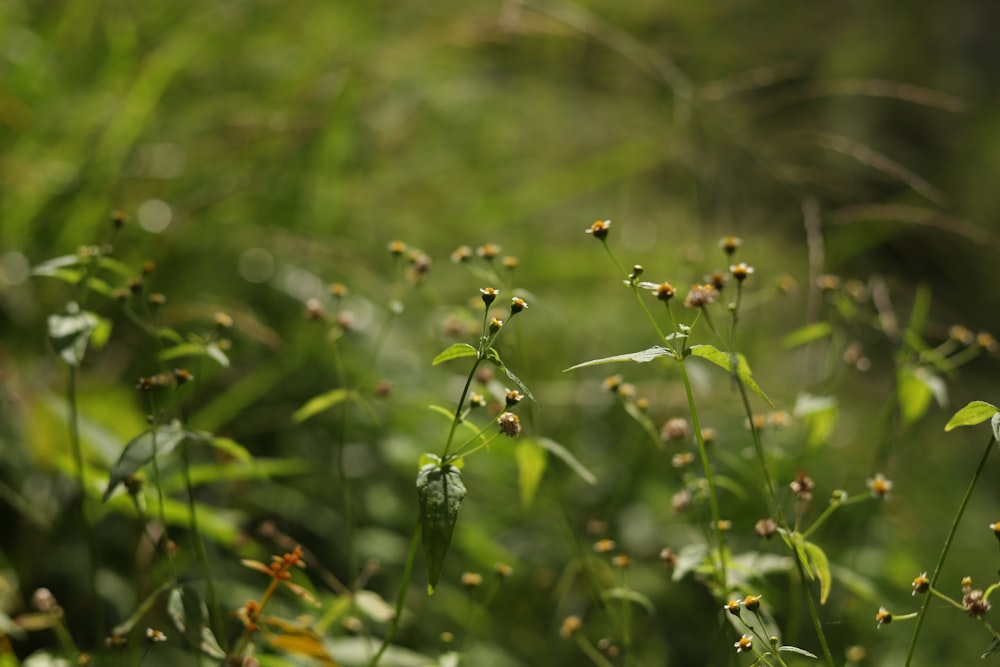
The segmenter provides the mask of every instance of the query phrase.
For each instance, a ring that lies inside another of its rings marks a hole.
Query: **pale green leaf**
[[[812,569],[820,583],[820,603],[825,604],[829,595],[832,583],[832,577],[829,562],[825,553],[819,546],[812,542],[804,541],[802,547],[805,551],[811,564]]]
[[[292,415],[293,422],[299,423],[329,409],[342,402],[351,398],[353,391],[343,388],[336,388],[315,396],[308,401]]]
[[[444,362],[460,358],[473,357],[477,356],[478,352],[476,348],[465,343],[454,343],[436,356],[432,361],[432,365],[436,366]]]
[[[759,396],[773,408],[775,406],[753,379],[751,370],[744,356],[740,354],[732,354],[724,352],[711,345],[695,345],[687,349],[691,355],[704,359],[733,374],[733,359],[736,359],[736,377]]]
[[[646,596],[632,589],[621,587],[614,587],[603,592],[601,596],[605,599],[611,599],[626,600],[642,607],[651,615],[655,615],[655,607],[652,601]]]
[[[539,438],[535,441],[548,451],[560,459],[588,484],[596,485],[598,480],[594,474],[592,473],[581,463],[562,445],[548,438]]]
[[[646,363],[652,361],[657,358],[666,356],[670,357],[674,357],[674,352],[667,348],[660,346],[654,346],[638,352],[617,355],[586,361],[567,368],[564,372],[592,366],[628,361],[640,363]]]
[[[782,347],[787,348],[793,348],[802,346],[821,339],[829,337],[833,332],[833,326],[829,323],[824,321],[807,325],[792,332],[783,337],[781,343]]]
[[[945,431],[950,431],[958,427],[975,425],[992,418],[996,414],[1000,413],[1000,409],[989,403],[982,401],[972,401],[955,413],[945,426]]]
[[[784,645],[776,649],[780,652],[789,652],[794,653],[810,658],[814,659],[818,659],[817,656],[805,650],[798,647],[788,645]]]
[[[522,506],[526,509],[531,506],[547,465],[546,451],[543,447],[529,439],[523,439],[516,445],[514,453],[518,469],[518,480]]]

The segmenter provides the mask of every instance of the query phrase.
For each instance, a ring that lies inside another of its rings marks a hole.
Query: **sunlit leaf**
[[[436,356],[432,361],[432,365],[436,366],[444,362],[460,358],[473,357],[477,355],[478,351],[472,346],[465,343],[454,343]]]
[[[460,506],[466,494],[466,489],[462,481],[460,471],[455,467],[448,465],[441,467],[426,465],[420,471],[417,478],[417,484],[422,534],[422,543],[428,575],[428,592],[433,593],[442,570],[444,560],[450,545]]]
[[[897,391],[901,417],[904,423],[913,424],[925,414],[930,405],[931,400],[936,398],[939,404],[943,404],[946,399],[946,389],[941,378],[933,374],[924,367],[907,367],[901,369],[898,376],[898,387]]]
[[[161,426],[153,430],[147,430],[136,437],[125,446],[117,463],[112,467],[107,488],[103,496],[105,503],[122,482],[152,460],[154,453],[159,457],[166,456],[189,435],[177,421],[168,425]]]
[[[955,413],[945,426],[944,430],[949,431],[962,426],[969,426],[976,425],[1000,413],[1000,409],[990,403],[982,401],[972,401]]]
[[[353,600],[355,605],[360,612],[367,617],[379,623],[387,623],[395,617],[395,611],[394,607],[378,594],[372,591],[362,589],[353,594]]]
[[[784,645],[777,648],[778,652],[789,652],[794,653],[810,658],[815,659],[819,659],[816,655],[798,647],[788,645]]]
[[[273,617],[266,617],[260,620],[268,626],[271,631],[264,634],[270,646],[287,654],[310,657],[325,667],[338,667],[338,663],[333,658],[322,637],[309,627],[296,623]]]
[[[560,459],[588,484],[597,485],[597,477],[592,473],[581,463],[562,445],[548,438],[539,438],[535,441],[548,451]]]
[[[300,423],[322,412],[328,410],[351,397],[352,390],[344,388],[336,388],[318,395],[310,399],[292,415],[293,422]]]
[[[713,346],[707,345],[695,345],[687,349],[691,355],[704,359],[722,368],[728,372],[733,373],[732,363],[735,356],[736,362],[736,377],[765,401],[773,408],[775,406],[753,379],[751,370],[744,356],[740,354],[735,355],[721,351]]]
[[[667,348],[660,346],[654,346],[638,352],[617,355],[586,361],[567,368],[564,372],[592,366],[628,361],[640,363],[646,363],[652,361],[657,358],[666,356],[670,357],[674,357],[674,352]]]
[[[803,541],[802,547],[807,555],[812,569],[820,583],[820,603],[825,604],[829,595],[832,583],[832,577],[829,562],[825,553],[819,546],[814,543],[807,541]]]
[[[47,320],[49,338],[55,350],[66,363],[72,366],[79,366],[83,359],[92,334],[99,325],[99,317],[93,313],[81,310],[76,303],[71,302],[66,305],[64,313],[50,315]]]
[[[833,332],[833,326],[828,322],[823,321],[807,325],[796,330],[788,334],[782,338],[781,343],[782,347],[787,348],[792,348],[799,347],[830,336]]]
[[[836,423],[839,412],[838,402],[835,396],[818,396],[805,393],[801,393],[797,396],[794,411],[796,417],[803,420],[806,425],[806,432],[805,445],[807,449],[813,449],[821,446],[826,443]]]
[[[538,488],[545,471],[547,462],[546,451],[542,446],[528,439],[523,439],[516,445],[514,453],[518,469],[518,480],[521,500],[523,508],[529,508],[532,504]]]

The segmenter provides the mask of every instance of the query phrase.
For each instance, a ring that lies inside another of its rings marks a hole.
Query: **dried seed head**
[[[760,538],[769,539],[776,534],[778,527],[774,519],[769,517],[767,518],[758,520],[755,524],[755,532]]]
[[[499,424],[501,432],[509,437],[513,438],[520,434],[522,428],[520,422],[519,418],[516,414],[509,412],[504,412],[498,417],[497,422]]]

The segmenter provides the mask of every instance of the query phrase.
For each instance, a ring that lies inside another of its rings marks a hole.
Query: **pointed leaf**
[[[226,654],[208,626],[209,613],[207,606],[196,589],[186,586],[180,586],[172,589],[168,597],[167,609],[168,615],[178,631],[184,634],[205,654],[220,660],[225,658]]]
[[[621,587],[616,587],[602,592],[602,597],[606,599],[613,599],[626,600],[634,603],[642,607],[651,615],[655,615],[655,607],[652,601],[646,596],[632,589]]]
[[[427,465],[422,468],[418,474],[417,480],[422,536],[422,543],[428,575],[428,592],[433,593],[442,570],[444,560],[451,542],[454,527],[457,521],[458,511],[466,492],[459,470],[449,464],[442,467]]]
[[[813,570],[820,583],[820,603],[825,604],[829,595],[832,583],[832,577],[828,559],[824,551],[817,544],[806,541],[801,545],[807,554]]]
[[[518,389],[537,405],[535,398],[532,393],[522,381],[512,372],[505,366],[500,358],[498,352],[492,348],[488,352],[486,358],[495,365],[518,387]]]
[[[946,432],[962,426],[970,426],[978,424],[993,417],[1000,412],[1000,408],[983,401],[972,401],[955,413],[946,425],[944,429]]]
[[[673,351],[667,348],[660,346],[654,346],[638,352],[617,355],[588,361],[580,363],[565,369],[565,372],[591,366],[628,361],[640,363],[646,363],[663,356],[674,357]]]
[[[789,652],[798,654],[807,657],[814,659],[818,659],[818,656],[798,647],[788,645],[784,645],[776,649],[780,652]]]
[[[587,483],[591,485],[596,485],[598,481],[596,476],[592,473],[581,463],[562,445],[548,438],[538,438],[537,443],[554,455],[559,458]]]
[[[454,359],[477,356],[478,352],[476,348],[465,343],[454,343],[435,357],[432,361],[432,365],[435,366]]]
[[[515,448],[515,459],[517,463],[519,487],[522,505],[525,509],[530,508],[546,468],[547,461],[545,449],[536,443],[528,439],[522,439]]]
[[[781,342],[782,347],[787,348],[795,348],[830,336],[833,332],[833,328],[831,324],[825,321],[807,325],[796,330],[786,335]]]
[[[99,324],[99,318],[93,313],[82,311],[76,303],[70,301],[67,305],[64,313],[50,315],[47,320],[49,337],[54,349],[66,363],[72,366],[79,366],[84,357],[87,345],[90,340],[92,334]]]
[[[724,369],[729,373],[733,373],[732,360],[736,358],[736,377],[759,396],[773,408],[775,406],[753,379],[751,370],[744,356],[740,354],[733,355],[720,350],[711,345],[696,345],[687,349],[694,356],[702,358]]]
[[[117,463],[112,467],[107,488],[103,496],[102,501],[106,502],[119,485],[130,475],[134,473],[152,460],[154,453],[159,457],[166,456],[189,435],[176,422],[169,425],[161,426],[154,430],[145,431],[128,443],[123,450]]]
[[[293,422],[299,423],[329,409],[342,402],[349,399],[351,395],[352,391],[344,388],[337,388],[315,396],[308,401],[292,415]]]

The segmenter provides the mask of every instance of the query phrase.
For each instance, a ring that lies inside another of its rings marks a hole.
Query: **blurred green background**
[[[71,297],[67,285],[30,274],[31,266],[109,238],[111,211],[123,210],[131,220],[115,241],[115,256],[136,270],[153,260],[148,288],[167,295],[161,321],[182,330],[206,331],[220,309],[235,317],[230,369],[210,367],[185,412],[191,424],[236,439],[258,457],[311,462],[311,472],[240,486],[209,485],[203,498],[233,528],[210,545],[220,580],[241,582],[227,591],[226,609],[240,606],[256,585],[237,558],[276,550],[256,529],[270,519],[348,583],[366,557],[383,563],[368,587],[393,600],[415,512],[412,487],[417,455],[439,449],[446,426],[425,405],[453,405],[461,388],[461,365],[430,367],[430,359],[450,342],[449,319],[469,320],[482,278],[447,259],[457,245],[493,242],[520,261],[514,279],[531,304],[502,346],[506,361],[538,396],[538,407],[522,412],[527,432],[564,443],[601,481],[592,488],[552,458],[534,505],[522,506],[509,445],[469,460],[469,493],[439,594],[426,599],[418,576],[399,642],[429,656],[443,650],[438,633],[458,630],[470,607],[458,574],[510,560],[516,571],[466,644],[473,665],[579,665],[575,644],[557,639],[562,616],[588,610],[586,587],[568,578],[566,566],[600,536],[614,537],[640,564],[631,583],[657,603],[656,616],[637,616],[642,664],[731,664],[729,630],[705,590],[690,580],[672,584],[655,560],[660,547],[699,541],[698,518],[671,511],[678,475],[599,385],[610,371],[637,383],[657,423],[686,409],[676,377],[652,366],[561,371],[583,360],[645,348],[656,343],[614,266],[584,230],[594,219],[613,219],[611,245],[624,265],[644,264],[649,279],[683,286],[728,263],[716,243],[726,233],[744,238],[738,258],[756,266],[740,339],[760,384],[780,408],[792,412],[801,393],[837,396],[839,419],[824,445],[805,448],[806,424],[768,435],[782,487],[802,468],[818,480],[818,505],[837,487],[857,491],[879,469],[896,481],[895,497],[882,509],[845,510],[821,535],[831,559],[873,587],[838,580],[824,614],[838,659],[854,644],[867,647],[862,664],[900,665],[912,628],[902,623],[874,632],[877,606],[910,610],[909,581],[932,566],[987,433],[942,433],[948,415],[971,399],[995,401],[996,357],[986,354],[959,372],[939,373],[949,398],[909,424],[892,413],[901,341],[863,323],[879,320],[869,298],[858,307],[872,316],[854,320],[811,283],[817,273],[833,273],[885,293],[904,329],[923,285],[932,300],[921,334],[934,348],[955,324],[1000,333],[1000,297],[992,287],[1000,214],[995,182],[1000,163],[998,4],[992,0],[816,3],[725,1],[328,2],[2,2],[0,6],[0,472],[7,499],[0,507],[5,572],[24,597],[39,585],[54,589],[82,646],[97,643],[79,621],[88,615],[78,568],[82,535],[68,529],[65,373],[45,338],[45,320]],[[156,345],[110,300],[88,305],[115,322],[111,344],[87,358],[79,381],[89,460],[105,469],[145,423],[135,378],[154,373]],[[369,391],[386,378],[393,390],[378,406],[379,421],[339,412],[296,425],[290,415],[338,376],[324,328],[302,316],[310,297],[332,306],[327,284],[347,284],[354,327],[339,342],[347,384]],[[699,398],[720,435],[720,467],[745,490],[724,499],[744,535],[765,510],[756,463],[746,457],[742,410],[725,377],[704,370]],[[105,582],[112,594],[108,623],[125,617],[156,580],[136,560],[136,523],[111,511],[99,526]],[[985,526],[997,519],[997,464],[990,463],[941,581],[994,578],[996,551]],[[931,613],[916,664],[968,663],[989,641],[977,624],[940,607]],[[767,593],[788,635],[818,653],[794,586],[776,574]],[[402,296],[387,244],[396,238],[429,255],[435,263],[420,285]],[[833,320],[842,335],[803,351],[786,350],[781,339],[812,320]],[[347,520],[333,440],[347,444],[353,516]],[[866,373],[839,367],[842,346],[857,340],[871,363]],[[396,298],[405,304],[376,360],[368,354]],[[591,519],[607,522],[606,535],[587,534]]]

